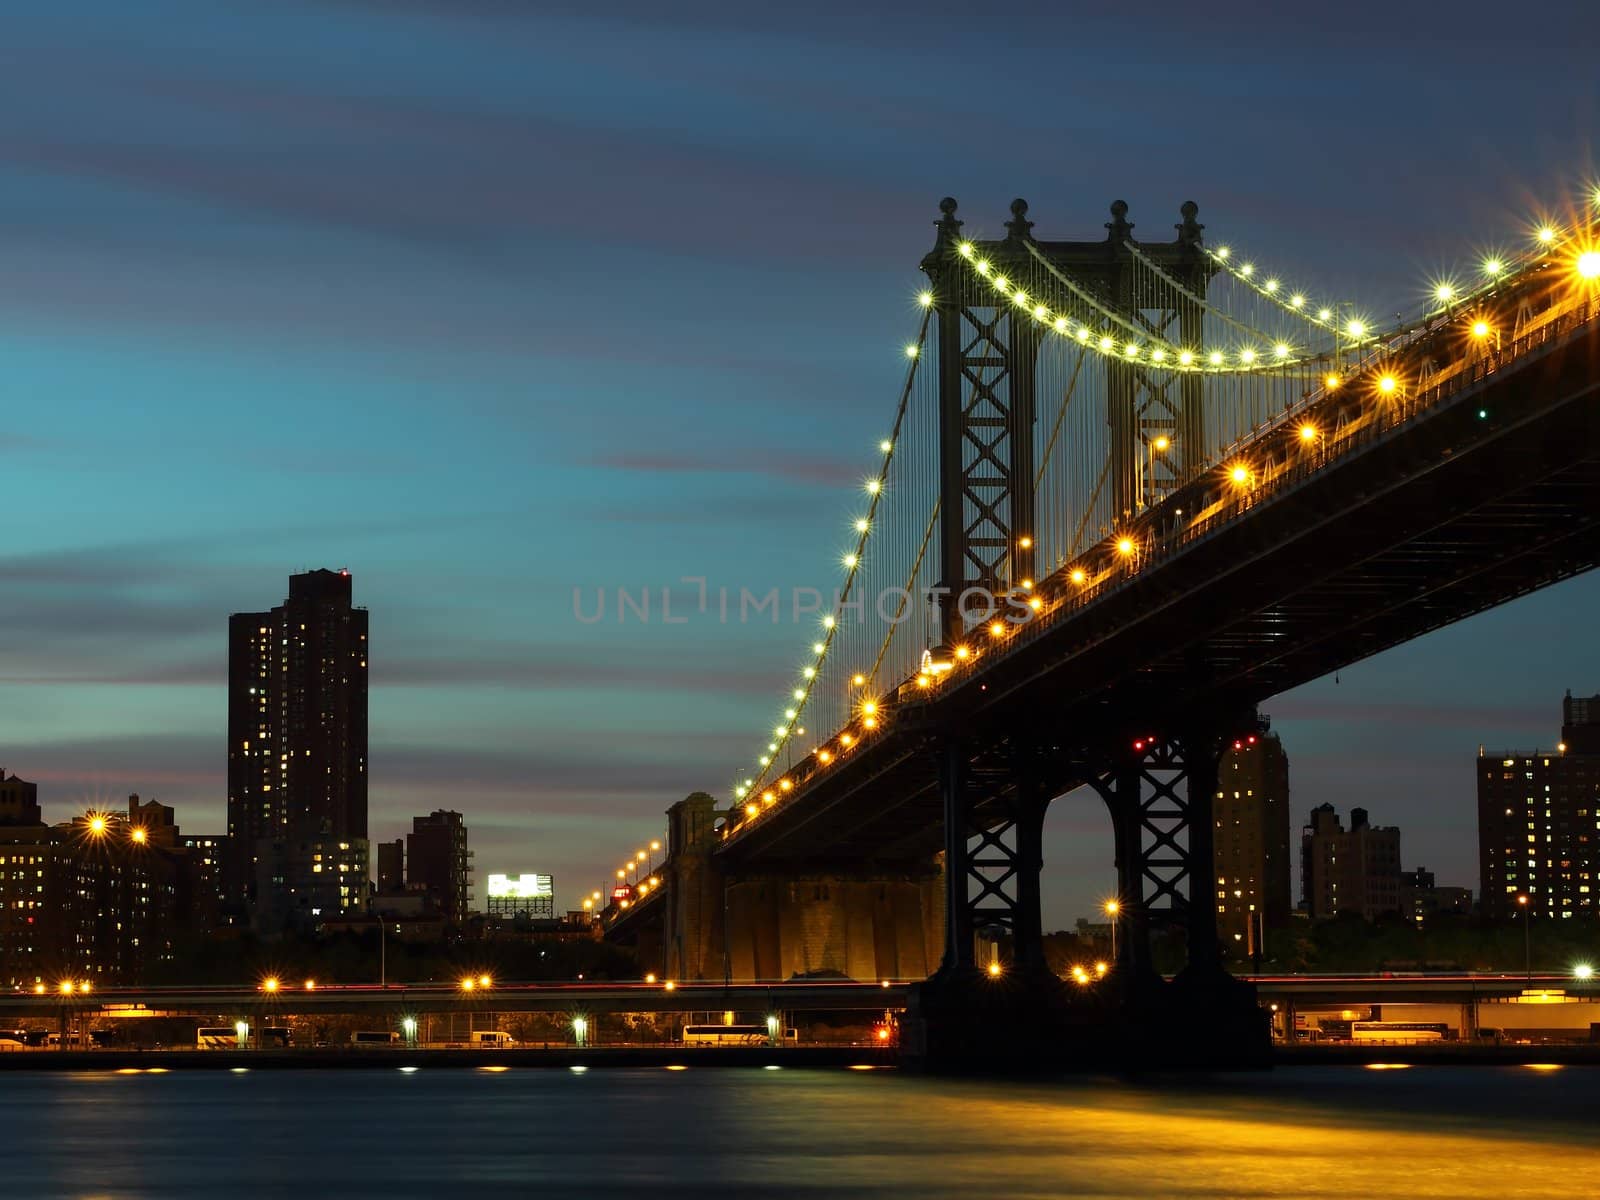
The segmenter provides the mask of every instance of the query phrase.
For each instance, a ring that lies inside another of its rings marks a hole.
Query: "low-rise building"
[[[1468,915],[1472,910],[1472,890],[1467,888],[1452,886],[1437,886],[1433,871],[1420,867],[1415,870],[1402,872],[1399,897],[1399,911],[1419,925],[1438,915]]]
[[[370,894],[368,841],[324,832],[257,841],[254,857],[257,876],[255,921],[259,932],[271,934],[294,930],[310,932],[330,922],[366,914]]]
[[[1312,810],[1309,823],[1302,829],[1302,903],[1313,920],[1353,911],[1370,920],[1400,912],[1400,829],[1370,825],[1365,808],[1351,808],[1351,827],[1346,831],[1331,803]]]

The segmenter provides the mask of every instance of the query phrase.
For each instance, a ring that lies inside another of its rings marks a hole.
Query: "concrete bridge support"
[[[740,876],[726,883],[731,978],[735,981],[771,980],[838,975],[861,981],[923,979],[937,966],[940,938],[938,875],[932,864],[895,869],[865,868],[849,871],[782,871]]]
[[[698,792],[669,809],[669,858],[661,873],[666,889],[662,936],[665,977],[681,980],[749,982],[836,975],[861,981],[923,979],[936,967],[943,938],[941,912],[943,888],[937,860],[821,867],[814,864],[774,864],[735,875],[727,874],[714,856],[719,814],[710,796]]]

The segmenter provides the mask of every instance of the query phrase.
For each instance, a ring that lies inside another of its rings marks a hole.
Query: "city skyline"
[[[1141,232],[1163,233],[1191,197],[1212,234],[1256,230],[1254,253],[1384,312],[1411,300],[1418,282],[1563,203],[1597,175],[1570,147],[1591,145],[1599,102],[1581,50],[1517,28],[1497,31],[1496,67],[1510,87],[1537,79],[1541,131],[1512,111],[1459,112],[1448,86],[1474,51],[1441,52],[1435,19],[1384,9],[1382,40],[1355,33],[1297,46],[1261,13],[1208,16],[1210,34],[1267,71],[1281,102],[1263,112],[1258,89],[1218,95],[1207,129],[1169,128],[1184,72],[1132,105],[1127,120],[1165,132],[1153,145],[1080,120],[1115,83],[1090,49],[1111,16],[1038,14],[1017,61],[1016,75],[955,102],[931,81],[964,60],[959,41],[921,22],[868,16],[810,31],[773,14],[700,15],[692,27],[611,26],[583,13],[494,20],[489,8],[421,6],[387,26],[362,5],[285,4],[246,34],[207,22],[205,6],[164,0],[138,15],[99,5],[97,41],[66,16],[32,13],[15,29],[14,107],[66,75],[77,90],[7,149],[0,227],[11,280],[3,338],[19,385],[37,399],[0,425],[0,459],[17,494],[1,562],[0,763],[41,785],[52,808],[155,794],[195,829],[222,829],[225,797],[225,619],[304,566],[350,567],[373,614],[372,826],[387,833],[440,804],[468,813],[489,869],[552,871],[567,903],[663,827],[666,806],[699,788],[719,795],[751,753],[807,632],[766,627],[582,625],[571,618],[572,588],[673,586],[687,575],[734,588],[826,587],[894,384],[939,196],[956,194],[974,230],[995,232],[1013,195],[1028,195],[1041,232],[1098,233],[1109,200],[1125,195]],[[1595,690],[1600,660],[1578,631],[1600,597],[1590,576],[1446,630],[1267,703],[1293,761],[1292,820],[1323,802],[1367,807],[1449,884],[1476,877],[1470,749],[1553,745],[1552,697]],[[1046,831],[1046,918],[1063,928],[1110,889],[1109,828],[1096,802],[1071,800],[1052,813]],[[1411,110],[1434,116],[1426,162],[1354,162],[1334,148]],[[1387,78],[1380,97],[1333,101],[1314,81],[1340,51]],[[1196,31],[1193,13],[1143,29],[1152,64]],[[351,82],[339,53],[300,55],[312,23],[337,51],[363,50],[368,76]],[[818,81],[813,52],[853,69],[849,80]],[[984,141],[959,162],[946,148],[949,130]],[[733,65],[753,46],[770,70],[760,81]],[[290,430],[321,422],[325,444],[308,451]],[[402,55],[419,35],[434,48],[425,70]],[[1065,137],[1096,171],[1068,170]],[[265,489],[282,498],[269,521],[255,501]]]

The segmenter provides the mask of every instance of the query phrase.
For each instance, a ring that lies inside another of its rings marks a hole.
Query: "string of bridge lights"
[[[792,771],[766,786],[780,751],[805,729],[798,724],[833,642],[839,619],[835,611],[822,618],[824,632],[802,672],[802,683],[791,692],[794,701],[759,760],[760,771],[735,786],[746,820],[752,820],[795,788]],[[1453,315],[1477,342],[1494,332],[1482,313],[1473,311],[1474,303],[1524,269],[1550,257],[1575,237],[1549,222],[1534,231],[1535,250],[1523,255],[1491,255],[1480,264],[1485,282],[1467,291],[1448,281],[1433,285],[1434,316]],[[882,496],[929,326],[934,296],[925,290],[917,298],[924,311],[916,340],[904,348],[910,363],[891,435],[879,444],[880,466],[864,485],[870,498],[867,515],[856,521],[856,549],[842,559],[848,573],[839,597],[842,606],[854,585]],[[1159,364],[1169,357],[1179,370],[1224,366],[1212,350],[1201,364],[1198,352],[1144,341],[1135,352],[1079,322],[1075,327],[1063,316],[1037,305],[1026,309],[1038,321],[1110,357],[1124,359],[1143,354]],[[1144,538],[1132,530],[1099,541],[1061,569],[1064,577],[1079,592],[1101,581],[1117,567],[1137,560]],[[852,704],[856,717],[812,753],[816,766],[826,767],[878,727],[879,704],[868,695]],[[1071,593],[1063,593],[1051,604],[1025,581],[1023,587],[1032,616],[1016,624],[997,618],[973,633],[995,644],[1045,611],[1067,601]],[[913,682],[926,689],[942,676],[983,657],[981,646],[968,643],[948,648],[948,660],[927,662]],[[1573,271],[1584,284],[1600,284],[1600,229],[1593,228],[1571,251]],[[1260,285],[1250,282],[1255,271],[1229,266],[1230,251],[1225,247],[1209,255],[1231,274],[1296,313],[1305,307],[1303,293],[1292,293],[1284,302],[1273,278]],[[1014,305],[1026,308],[1029,297],[1019,295],[981,259],[972,243],[961,243],[957,249],[977,273]],[[1363,367],[1373,378],[1373,396],[1381,402],[1403,391],[1399,378],[1392,372]],[[1256,482],[1255,472],[1241,459],[1219,467],[1234,485],[1247,488]],[[1342,332],[1353,340],[1382,344],[1406,330],[1378,336],[1357,320]],[[1334,309],[1303,312],[1308,321],[1333,329]],[[1321,442],[1322,433],[1307,423],[1297,429],[1301,442]],[[1335,373],[1325,379],[1324,395],[1348,382]],[[868,681],[859,673],[850,678],[857,689]],[[1248,368],[1254,362],[1240,353],[1239,364]],[[1018,546],[1031,548],[1031,538],[1023,536]],[[1600,211],[1600,187],[1591,198]]]
[[[1384,342],[1404,330],[1376,333],[1368,322],[1357,315],[1343,322],[1336,306],[1313,306],[1304,292],[1287,288],[1278,276],[1259,271],[1249,259],[1236,263],[1232,247],[1224,245],[1216,249],[1200,248],[1219,269],[1264,299],[1305,322],[1347,340],[1351,345],[1367,345]],[[1530,240],[1534,248],[1526,253],[1490,252],[1477,264],[1478,282],[1470,286],[1463,285],[1457,275],[1430,282],[1428,289],[1429,316],[1436,316],[1482,298],[1519,269],[1546,256],[1563,241],[1563,230],[1554,222],[1542,221],[1530,230]],[[1600,187],[1596,187],[1589,198],[1593,206],[1600,211]]]
[[[1264,369],[1290,369],[1318,359],[1299,355],[1289,343],[1256,333],[1264,341],[1272,342],[1271,352],[1258,352],[1253,346],[1240,349],[1231,358],[1219,349],[1208,353],[1167,343],[1113,311],[1106,309],[1044,260],[1040,259],[1052,275],[1099,318],[1098,327],[1051,309],[994,269],[971,242],[963,242],[958,249],[962,257],[970,261],[976,276],[1042,326],[1110,359],[1127,362],[1149,362],[1161,368],[1188,373],[1231,369],[1243,372],[1259,372]],[[1133,336],[1120,341],[1106,330],[1111,323],[1133,332]]]
[[[1164,283],[1207,314],[1248,336],[1271,342],[1266,335],[1238,320],[1225,311],[1188,289],[1145,255],[1138,246],[1130,242],[1125,246],[1130,255],[1152,272],[1160,277]],[[1034,257],[1049,266],[1053,273],[1057,273],[1054,264],[1049,263],[1030,242],[1029,248]]]
[[[855,544],[841,559],[846,572],[835,611],[823,616],[821,637],[810,646],[810,656],[789,696],[793,703],[784,709],[782,721],[774,727],[772,739],[758,759],[758,773],[735,784],[734,793],[740,799],[763,786],[778,757],[794,737],[806,734],[800,722],[837,633],[840,615],[852,594],[885,489],[931,320],[931,296],[925,292],[918,298],[923,311],[916,338],[904,348],[909,362],[891,433],[878,444],[880,458],[876,473],[868,477],[863,486],[869,498],[866,513],[854,521]],[[790,790],[793,784],[786,778],[782,791]]]

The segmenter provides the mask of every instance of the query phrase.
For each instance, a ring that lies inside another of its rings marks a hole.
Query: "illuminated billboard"
[[[505,874],[489,874],[487,884],[487,896],[491,899],[506,899],[525,900],[553,898],[553,877],[548,874],[527,873],[513,876]]]

